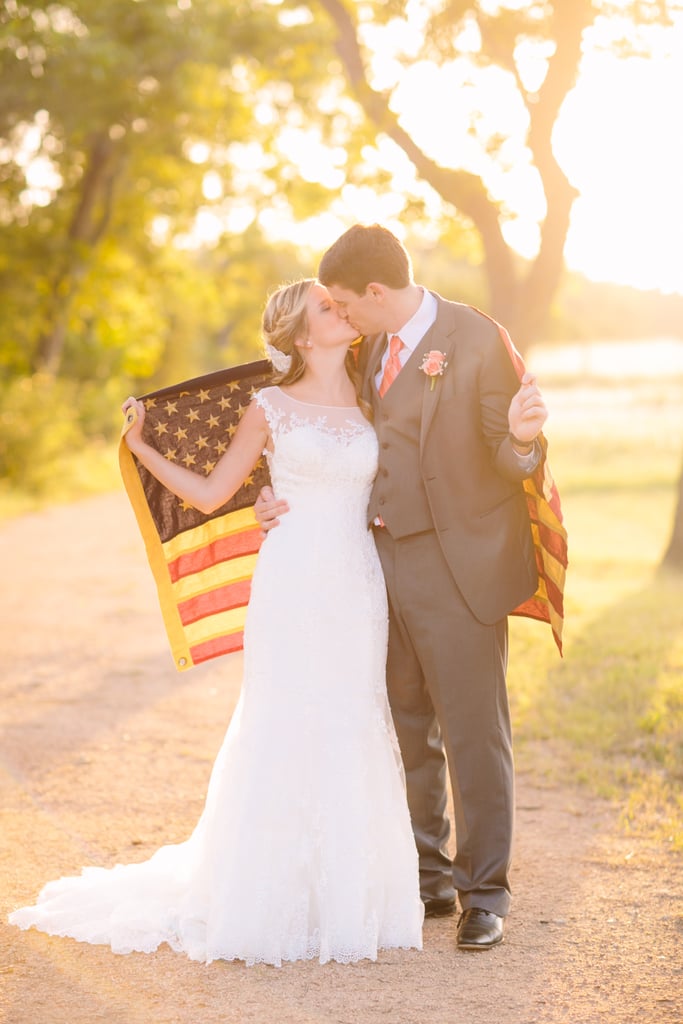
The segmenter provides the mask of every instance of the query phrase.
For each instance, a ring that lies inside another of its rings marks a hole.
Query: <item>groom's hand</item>
[[[531,444],[542,428],[548,416],[548,412],[541,392],[536,382],[536,377],[532,373],[526,372],[521,380],[521,385],[511,402],[508,415],[509,428],[512,434],[523,442]]]
[[[276,499],[273,491],[270,486],[264,486],[260,491],[254,506],[254,513],[263,535],[265,537],[269,530],[279,525],[279,516],[289,511],[289,507],[286,501]]]

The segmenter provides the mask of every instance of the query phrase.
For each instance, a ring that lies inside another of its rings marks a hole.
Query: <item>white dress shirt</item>
[[[402,368],[419,343],[436,320],[438,305],[435,296],[426,289],[422,289],[422,300],[420,305],[408,322],[399,330],[388,336],[391,337],[395,334],[399,336],[404,345],[399,354],[399,358]],[[385,365],[391,352],[388,344],[375,380],[378,388],[383,375]]]

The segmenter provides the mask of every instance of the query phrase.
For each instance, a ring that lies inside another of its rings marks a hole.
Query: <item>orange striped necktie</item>
[[[379,394],[382,398],[401,371],[401,365],[399,354],[404,346],[402,341],[398,335],[393,335],[390,339],[390,353],[384,368],[383,374],[379,386]]]

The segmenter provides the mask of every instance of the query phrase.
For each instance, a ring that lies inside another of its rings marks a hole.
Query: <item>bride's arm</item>
[[[137,418],[125,435],[126,444],[143,466],[161,483],[180,498],[201,512],[207,514],[220,507],[234,495],[256,464],[266,445],[269,435],[267,420],[262,408],[252,401],[241,418],[228,449],[208,475],[204,476],[166,459],[161,453],[142,439],[142,427],[145,415],[145,408],[142,402],[131,397],[121,406],[125,415],[133,407],[137,413]]]

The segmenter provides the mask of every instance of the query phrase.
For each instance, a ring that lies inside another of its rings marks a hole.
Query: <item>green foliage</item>
[[[82,444],[81,422],[77,388],[70,382],[55,381],[47,377],[34,376],[13,381],[0,395],[0,477],[6,485],[17,487],[33,496],[45,496],[52,492],[55,480],[60,477],[67,457]]]
[[[229,220],[236,210],[250,208],[254,221],[279,189],[290,188],[289,205],[301,218],[325,208],[328,191],[305,183],[276,145],[272,123],[281,117],[304,123],[300,104],[309,103],[309,119],[318,118],[322,133],[343,132],[343,116],[316,115],[317,97],[325,87],[325,53],[317,23],[287,25],[278,6],[265,2],[197,0],[192,4],[172,5],[163,0],[97,2],[90,0],[39,9],[8,0],[8,17],[0,29],[0,370],[6,378],[33,374],[37,369],[85,380],[120,373],[146,378],[158,371],[168,351],[204,354],[217,338],[235,337],[237,351],[250,347],[221,300],[222,270],[192,237],[198,214],[211,215],[235,241]],[[272,286],[247,253],[246,268],[258,306],[265,291]],[[255,170],[247,175],[233,158],[235,145],[249,147]],[[219,176],[222,193],[208,200],[205,188],[207,171]],[[201,273],[219,274],[210,282],[200,281]],[[250,231],[246,237],[260,243],[260,231]],[[292,82],[299,91],[298,104],[292,101]],[[253,346],[254,316],[249,327]]]

